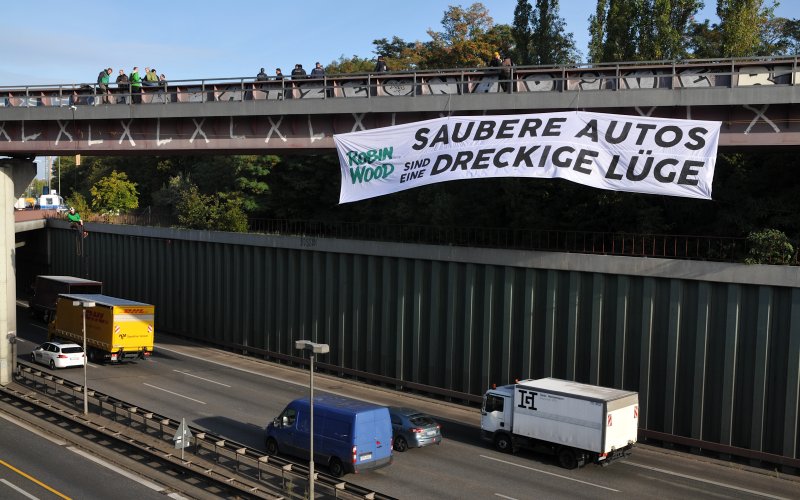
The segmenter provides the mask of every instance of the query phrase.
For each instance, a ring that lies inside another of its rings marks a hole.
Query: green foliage
[[[126,173],[113,170],[110,175],[99,180],[90,190],[92,197],[92,207],[94,211],[110,215],[116,215],[127,212],[136,208],[139,206],[138,197],[138,192],[136,188],[136,183],[129,181]]]
[[[78,192],[74,192],[71,196],[65,199],[65,204],[69,207],[75,208],[77,213],[80,214],[83,220],[88,220],[92,213],[90,206],[87,200]]]
[[[566,32],[566,24],[564,20],[559,14],[559,0],[536,0],[536,6],[532,13],[531,20],[531,46],[530,51],[532,63],[540,65],[550,65],[574,63],[580,59],[580,55],[576,48],[573,34]]]
[[[763,52],[771,50],[762,43],[762,31],[773,17],[775,5],[764,7],[764,0],[717,0],[717,7],[716,12],[720,19],[720,23],[717,28],[720,33],[720,56],[729,57],[742,57],[758,55],[768,55]]]
[[[363,73],[371,72],[375,66],[374,60],[364,58],[354,55],[350,58],[346,58],[343,54],[339,59],[328,64],[325,69],[327,74],[340,74]]]
[[[242,207],[242,200],[235,198],[230,198],[222,194],[205,195],[200,193],[197,186],[192,185],[187,189],[181,192],[176,209],[180,226],[191,229],[211,230],[235,232],[247,232],[247,217]]]
[[[591,37],[589,55],[591,61],[604,62],[673,59],[685,58],[692,45],[689,36],[695,26],[694,17],[702,6],[702,0],[598,0],[596,11],[589,19]]]
[[[531,52],[532,35],[530,26],[532,21],[533,11],[531,4],[528,0],[518,0],[514,12],[514,17],[511,31],[513,36],[514,44],[513,57],[517,64],[524,65],[529,65],[533,64],[533,58]]]
[[[779,230],[773,229],[765,229],[760,231],[752,232],[747,238],[749,250],[749,255],[745,260],[745,264],[764,264],[787,265],[792,263],[794,256],[794,248],[785,234]]]
[[[444,31],[427,30],[432,41],[416,46],[420,57],[419,67],[423,69],[434,68],[458,68],[483,66],[489,61],[493,52],[500,49],[505,50],[509,48],[497,47],[487,40],[486,36],[494,25],[494,21],[483,4],[476,2],[466,9],[459,6],[451,6],[445,11],[441,23]]]

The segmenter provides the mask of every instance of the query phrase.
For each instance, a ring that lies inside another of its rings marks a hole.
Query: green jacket
[[[72,223],[76,223],[81,221],[81,219],[80,215],[76,212],[75,214],[67,213],[67,219]]]
[[[130,86],[133,88],[140,88],[142,84],[141,83],[141,78],[137,70],[136,72],[131,73],[129,80],[130,80]]]

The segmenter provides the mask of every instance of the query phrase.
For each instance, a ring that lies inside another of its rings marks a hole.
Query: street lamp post
[[[329,345],[316,343],[306,340],[299,340],[295,342],[295,349],[309,352],[310,362],[310,397],[309,401],[310,407],[309,421],[310,441],[309,451],[310,455],[309,464],[309,499],[314,500],[314,483],[315,479],[314,466],[314,412],[313,408],[314,400],[314,354],[325,354],[329,352]]]
[[[87,373],[88,362],[87,353],[86,317],[86,309],[95,307],[95,302],[85,301],[73,301],[73,305],[82,307],[82,325],[83,343],[84,363],[83,376],[84,374],[83,389],[83,411],[84,415],[88,415],[88,393],[87,384],[88,380]]]

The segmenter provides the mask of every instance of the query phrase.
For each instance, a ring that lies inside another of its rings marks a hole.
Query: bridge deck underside
[[[333,134],[378,128],[397,124],[415,122],[440,117],[444,113],[423,111],[399,112],[360,112],[359,113],[264,115],[252,116],[164,117],[120,118],[81,120],[34,120],[0,122],[0,153],[7,154],[158,154],[174,152],[195,152],[264,153],[286,151],[313,151],[334,149]],[[794,105],[712,106],[604,108],[602,112],[626,115],[643,115],[666,118],[722,121],[720,147],[779,146],[800,146],[800,108]],[[555,110],[539,109],[519,110],[497,109],[492,114],[534,113]],[[482,115],[482,111],[466,110],[459,115]]]

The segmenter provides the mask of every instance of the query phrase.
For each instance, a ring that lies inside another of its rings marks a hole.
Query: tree
[[[720,56],[727,57],[742,57],[758,55],[767,55],[770,50],[762,38],[763,31],[773,18],[775,6],[774,1],[771,7],[763,7],[764,0],[717,0],[717,14],[720,19],[720,23],[717,27],[720,33]]]
[[[687,56],[689,49],[689,37],[694,21],[694,17],[702,6],[702,0],[651,0],[643,4],[640,26],[638,56],[643,60],[683,59]]]
[[[749,234],[747,239],[749,250],[748,256],[745,260],[745,264],[762,264],[785,265],[791,264],[794,257],[794,248],[785,234],[779,230],[773,229],[766,229]]]
[[[609,62],[672,59],[682,58],[687,55],[692,44],[691,35],[695,26],[694,17],[702,5],[702,0],[598,0],[595,14],[589,18],[591,39],[589,58],[595,62]]]
[[[533,57],[531,53],[531,45],[532,41],[531,24],[533,12],[531,4],[528,0],[518,0],[517,5],[514,11],[514,17],[512,27],[512,35],[515,47],[513,52],[514,60],[521,65],[528,65],[533,64]]]
[[[327,74],[339,74],[366,73],[372,71],[374,68],[374,61],[370,59],[362,58],[358,56],[354,55],[350,58],[346,58],[343,54],[339,59],[328,64],[325,69]]]
[[[596,13],[589,18],[591,38],[589,58],[594,62],[608,62],[631,61],[637,60],[638,25],[642,12],[642,0],[598,0]]]
[[[385,38],[372,41],[375,47],[374,54],[384,56],[387,65],[391,71],[398,71],[411,70],[415,69],[418,63],[418,58],[415,50],[416,44],[412,42],[407,42],[395,35],[390,42]],[[374,62],[370,61],[373,66],[369,68],[369,72],[374,68]]]
[[[450,6],[445,12],[442,19],[443,31],[439,32],[428,30],[431,41],[424,44],[417,44],[417,50],[420,54],[420,68],[451,68],[484,66],[493,52],[503,48],[494,46],[487,41],[485,36],[495,24],[485,6],[478,2],[465,9],[459,6]]]
[[[536,6],[531,17],[531,47],[530,51],[532,63],[542,65],[552,65],[573,63],[581,58],[576,48],[573,34],[565,31],[566,25],[564,20],[559,14],[559,0],[536,0]]]
[[[234,232],[247,232],[247,217],[242,207],[242,201],[236,198],[232,198],[222,194],[205,195],[199,192],[197,186],[192,185],[187,189],[181,192],[176,209],[180,226],[191,229],[214,230]]]
[[[92,207],[94,211],[106,214],[117,214],[129,211],[138,207],[138,193],[136,189],[136,183],[130,182],[127,175],[114,170],[109,176],[105,177],[96,183],[90,190],[92,197]]]

